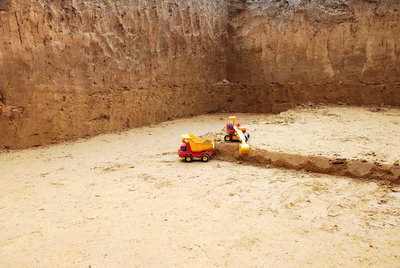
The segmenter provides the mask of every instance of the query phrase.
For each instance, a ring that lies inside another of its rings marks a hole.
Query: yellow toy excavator
[[[228,142],[237,141],[242,142],[239,146],[239,152],[241,155],[245,155],[249,154],[250,150],[250,148],[247,142],[250,136],[247,132],[247,128],[241,124],[237,123],[237,119],[236,116],[230,116],[229,119],[233,122],[226,125],[226,129],[228,133],[224,138],[224,140]]]

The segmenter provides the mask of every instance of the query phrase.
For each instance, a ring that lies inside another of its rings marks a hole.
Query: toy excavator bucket
[[[250,152],[250,148],[248,144],[240,144],[239,147],[239,151],[240,155],[248,155]]]

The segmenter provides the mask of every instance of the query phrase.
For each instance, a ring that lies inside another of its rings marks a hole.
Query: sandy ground
[[[326,156],[330,158],[364,159],[370,162],[377,162],[383,164],[389,164],[400,163],[400,109],[380,108],[342,107],[320,107],[318,108],[301,108],[292,110],[276,115],[268,115],[244,118],[252,133],[252,144],[258,148],[269,151],[295,154],[319,156]]]
[[[400,188],[346,178],[248,166],[219,161],[184,163],[178,159],[176,154],[182,133],[191,132],[197,135],[221,130],[225,123],[227,115],[209,115],[163,123],[157,126],[145,127],[118,134],[104,135],[70,144],[0,154],[0,267],[255,267],[400,267]],[[322,108],[321,112],[306,110],[274,116],[258,115],[237,115],[241,121],[248,123],[252,134],[252,145],[257,146],[282,150],[309,150],[314,153],[320,150],[321,143],[293,142],[296,136],[294,129],[314,125],[307,118],[335,119],[339,117],[324,114],[324,109],[329,113],[353,115],[358,114],[367,121],[387,128],[389,124],[373,122],[376,116],[394,122],[391,131],[399,127],[395,111],[373,113],[357,108]],[[335,151],[335,146],[327,145],[325,153],[339,153],[344,156],[356,156],[357,140],[378,154],[393,156],[386,149],[382,150],[375,138],[383,139],[390,144],[398,144],[393,135],[384,130],[374,131],[387,134],[371,137],[359,128],[363,121],[357,119],[355,127],[349,127],[341,120],[346,128],[356,130],[349,137],[363,136],[373,141],[374,146],[359,139],[350,138],[344,151]],[[329,138],[342,139],[343,130],[332,134],[315,124],[315,131],[305,132],[305,136],[323,132]],[[279,118],[295,118],[294,122],[278,124]],[[285,128],[290,128],[285,137],[281,135]],[[257,136],[269,132],[268,136]]]

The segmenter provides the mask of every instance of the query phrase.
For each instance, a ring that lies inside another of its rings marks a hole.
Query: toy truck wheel
[[[228,135],[225,135],[224,139],[227,143],[228,142],[232,141],[232,137],[229,133]]]
[[[193,159],[192,155],[186,155],[184,158],[185,162],[191,162]]]
[[[210,158],[210,156],[206,154],[204,154],[201,156],[201,160],[204,162],[208,162]]]

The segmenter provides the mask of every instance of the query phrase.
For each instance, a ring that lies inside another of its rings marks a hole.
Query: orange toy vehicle
[[[237,123],[237,119],[236,116],[230,116],[229,119],[233,121],[230,123],[226,124],[227,135],[225,135],[224,140],[228,142],[237,141],[242,142],[239,146],[239,152],[241,155],[245,155],[249,154],[250,150],[250,148],[247,142],[250,136],[247,132],[247,128],[242,125],[243,124]]]
[[[179,156],[183,158],[185,162],[191,162],[195,158],[200,158],[204,162],[208,162],[211,157],[213,153],[212,151],[215,147],[215,143],[213,139],[202,139],[198,138],[192,134],[186,134],[182,136],[182,140],[183,144],[178,152]]]
[[[228,142],[235,141],[240,141],[240,139],[238,135],[237,134],[237,130],[236,132],[235,127],[242,132],[245,138],[246,143],[247,142],[250,136],[249,133],[245,133],[247,132],[247,128],[240,123],[237,123],[237,118],[234,116],[232,116],[228,118],[232,120],[232,123],[227,123],[226,125],[227,135],[225,135],[224,140]]]

